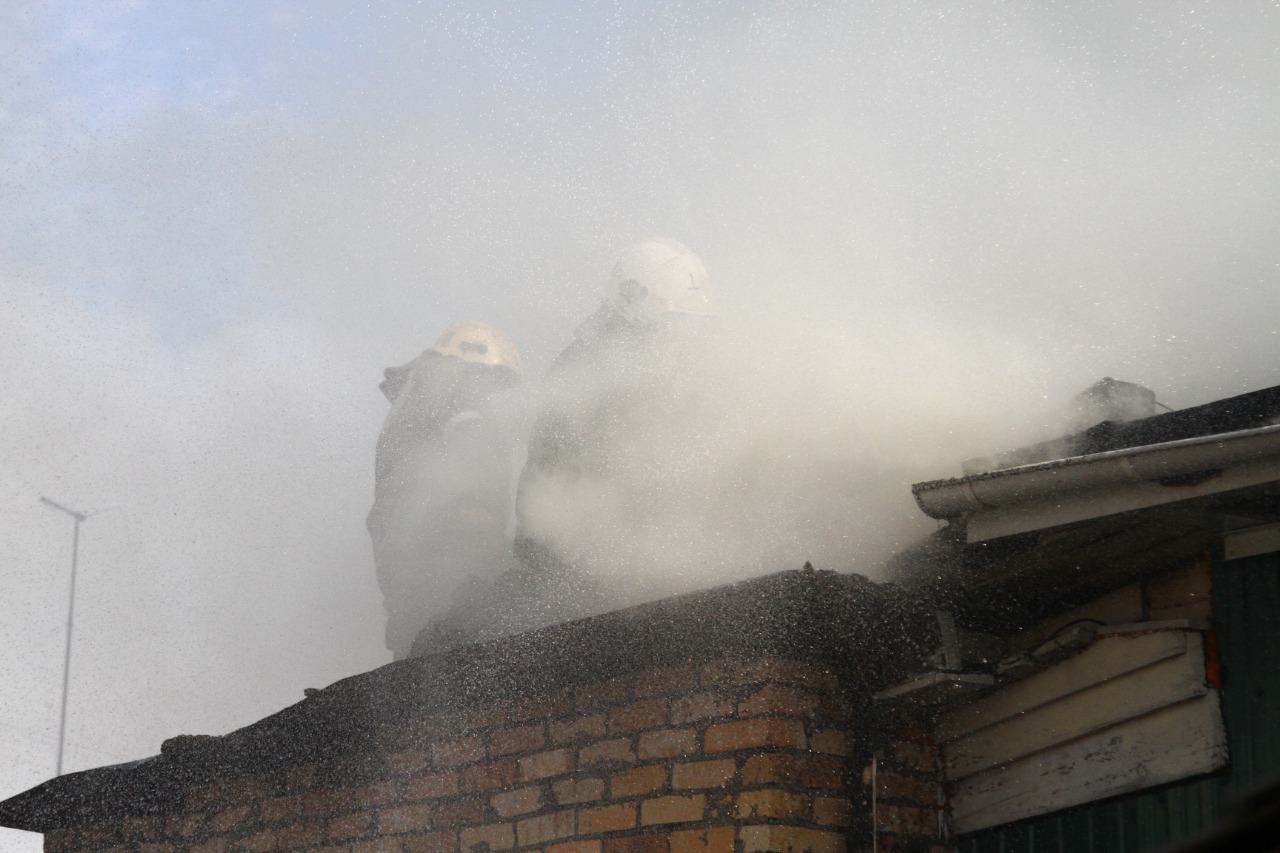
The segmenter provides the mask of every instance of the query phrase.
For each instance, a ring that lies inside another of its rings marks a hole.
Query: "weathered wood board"
[[[1227,746],[1217,692],[1210,692],[1043,752],[972,775],[957,784],[952,801],[954,826],[962,834],[1120,794],[1129,793],[1218,769],[1227,764]]]
[[[1169,658],[1188,653],[1188,641],[1199,644],[1199,635],[1178,631],[1162,631],[1133,637],[1109,637],[1099,641],[1078,655],[1045,671],[958,709],[940,720],[935,734],[941,742],[948,743],[985,728],[991,727],[1045,705]]]
[[[1141,717],[1157,710],[1206,693],[1203,659],[1200,654],[1187,653],[1174,656],[1073,693],[946,745],[947,779],[955,781],[976,773]]]

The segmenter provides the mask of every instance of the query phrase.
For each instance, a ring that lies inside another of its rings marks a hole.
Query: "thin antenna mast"
[[[72,556],[63,674],[59,734],[57,752],[56,776],[62,775],[63,759],[69,687],[69,677],[71,654],[79,539],[80,525],[90,515],[69,508],[42,495],[40,500],[47,505],[70,516],[74,519]]]

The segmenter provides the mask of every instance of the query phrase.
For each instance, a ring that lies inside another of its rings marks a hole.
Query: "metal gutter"
[[[952,479],[919,483],[911,488],[918,504],[927,515],[939,519],[978,519],[984,516],[1020,514],[1028,517],[1008,524],[998,524],[968,537],[971,542],[1083,519],[1185,499],[1280,479],[1280,424],[1063,459]]]

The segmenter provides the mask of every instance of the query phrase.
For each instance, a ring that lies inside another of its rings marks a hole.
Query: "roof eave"
[[[948,480],[914,484],[913,493],[922,510],[932,518],[966,522],[966,539],[973,543],[1233,490],[1280,480],[1280,424],[1263,427],[1063,459]]]

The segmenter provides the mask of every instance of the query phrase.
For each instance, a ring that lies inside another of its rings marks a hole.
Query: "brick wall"
[[[884,722],[878,727],[883,734],[876,755],[874,815],[879,853],[939,853],[953,849],[948,841],[950,834],[942,777],[941,754],[927,721],[908,716]],[[868,768],[863,778],[870,784],[871,775]]]
[[[311,851],[414,853],[536,851],[569,853],[842,853],[869,849],[869,822],[860,777],[866,753],[853,718],[858,706],[830,671],[814,665],[772,658],[656,670],[527,699],[436,713],[401,721],[378,736],[378,748],[360,754],[253,775],[211,780],[190,787],[169,812],[48,833],[45,848],[52,853],[94,850],[133,853]]]

